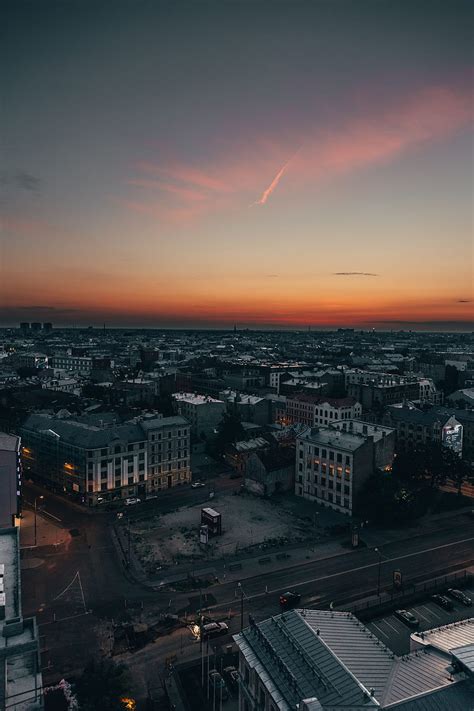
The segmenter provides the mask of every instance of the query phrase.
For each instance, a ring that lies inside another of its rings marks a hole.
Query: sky
[[[51,321],[57,325],[224,328],[228,327],[287,328],[344,326],[381,329],[474,330],[473,252],[472,55],[472,3],[464,0],[358,0],[346,1],[232,0],[183,2],[6,0],[1,15],[0,210],[0,324],[14,325],[21,321]]]

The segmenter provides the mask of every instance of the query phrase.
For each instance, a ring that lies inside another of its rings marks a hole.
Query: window
[[[329,459],[330,461],[334,461],[334,451],[330,451],[329,454]]]
[[[327,458],[327,451],[326,449],[322,449],[322,456],[323,458]]]
[[[128,478],[128,485],[133,485],[134,481],[134,480],[133,476],[129,477]]]
[[[108,450],[106,449],[101,449],[100,451],[100,455],[103,456],[107,456],[108,452]]]
[[[342,463],[342,455],[341,453],[337,453],[336,461],[339,463]]]

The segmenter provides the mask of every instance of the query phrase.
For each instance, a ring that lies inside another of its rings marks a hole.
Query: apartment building
[[[0,527],[9,527],[14,526],[17,518],[21,513],[21,495],[22,473],[20,454],[21,441],[19,437],[12,435],[0,432]]]
[[[395,432],[392,428],[373,425],[368,423],[353,420],[336,423],[328,427],[309,428],[297,437],[296,448],[295,494],[351,516],[357,510],[357,498],[365,482],[378,468],[388,469],[392,466],[395,444]]]
[[[450,409],[434,407],[428,410],[421,410],[410,404],[405,404],[401,406],[393,406],[388,408],[383,418],[384,423],[395,428],[397,433],[397,447],[401,450],[408,450],[423,446],[430,442],[438,443],[450,448],[460,456],[463,454],[463,424]]]
[[[26,421],[22,429],[23,446],[22,451],[23,466],[30,476],[56,491],[69,494],[79,501],[92,506],[107,501],[136,496],[142,498],[165,489],[190,481],[190,425],[184,418],[152,416],[139,418],[120,424],[106,420],[102,422],[84,416],[63,418],[55,418],[45,415],[31,415]]]
[[[355,398],[361,403],[364,410],[369,410],[383,407],[406,400],[416,401],[420,399],[421,394],[419,380],[418,378],[395,375],[391,373],[377,372],[356,369],[345,371],[345,385],[347,394]]]
[[[86,375],[89,374],[93,366],[93,361],[92,357],[85,356],[63,355],[55,355],[50,360],[50,366],[58,370],[62,370]]]
[[[172,395],[177,413],[187,419],[191,427],[191,434],[198,438],[212,438],[214,435],[225,411],[226,405],[222,400],[213,398],[209,396],[192,393],[179,392]]]
[[[298,423],[305,424],[311,427],[319,425],[327,425],[334,421],[353,419],[358,419],[362,413],[362,405],[353,398],[332,398],[302,393],[294,395],[287,397],[285,419],[290,424],[294,424]]]

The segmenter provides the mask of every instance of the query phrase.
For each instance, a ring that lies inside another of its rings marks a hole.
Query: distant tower
[[[237,331],[237,327],[235,323],[234,326],[234,330],[233,328],[235,334]]]

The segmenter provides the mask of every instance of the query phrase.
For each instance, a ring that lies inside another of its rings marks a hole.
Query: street
[[[92,514],[84,512],[45,492],[38,518],[38,547],[31,546],[31,526],[24,531],[28,538],[22,553],[24,614],[36,615],[40,629],[44,675],[46,683],[80,670],[92,653],[108,654],[111,649],[110,636],[113,622],[129,619],[152,620],[164,611],[194,618],[199,591],[175,593],[167,588],[155,590],[135,582],[125,571],[112,539],[112,524],[115,520],[115,513]],[[420,535],[401,540],[387,541],[387,532],[380,532],[379,554],[372,545],[318,559],[318,546],[306,562],[281,561],[281,567],[242,578],[242,588],[238,588],[236,579],[218,582],[202,591],[210,596],[205,613],[209,618],[228,620],[231,634],[240,630],[241,589],[243,593],[244,625],[251,613],[257,620],[280,612],[278,595],[288,589],[302,593],[301,605],[328,607],[331,602],[340,605],[392,587],[393,570],[402,569],[405,582],[426,579],[472,565],[474,561],[474,540],[467,515],[457,516],[439,523],[439,529],[422,531]],[[127,653],[122,657],[131,667],[139,687],[143,691],[167,658],[174,656],[184,659],[199,657],[199,645],[185,626],[133,653]],[[201,501],[203,489],[181,491],[188,503]],[[25,499],[31,503],[38,490],[27,484]],[[176,495],[154,505],[158,508],[175,505]]]

